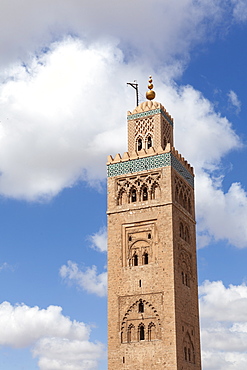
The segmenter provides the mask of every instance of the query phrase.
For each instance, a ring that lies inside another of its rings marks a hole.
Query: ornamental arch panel
[[[120,330],[121,334],[121,342],[126,343],[142,341],[146,341],[161,340],[161,327],[160,318],[154,306],[148,301],[140,298],[140,299],[134,302],[128,309],[123,317]]]

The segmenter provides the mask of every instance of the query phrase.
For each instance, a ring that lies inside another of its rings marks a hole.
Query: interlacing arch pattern
[[[182,180],[177,177],[175,177],[175,200],[185,209],[191,214],[192,214],[192,194],[191,190]]]
[[[122,321],[121,328],[121,343],[128,343],[142,341],[150,341],[160,339],[160,319],[157,311],[151,303],[144,299],[139,299],[131,305],[125,314]],[[144,317],[146,312],[147,318]]]
[[[190,287],[191,282],[192,278],[192,270],[191,257],[189,253],[184,250],[182,250],[179,256],[179,267],[181,275],[181,280],[182,284],[188,287]]]
[[[179,227],[179,235],[182,239],[188,243],[190,243],[191,238],[190,235],[189,227],[181,221],[180,220]]]
[[[186,362],[195,363],[195,355],[194,346],[191,339],[190,334],[187,332],[184,338],[183,343],[184,355],[184,359]]]
[[[121,205],[138,202],[146,202],[144,201],[159,199],[160,197],[160,188],[159,184],[160,174],[158,173],[145,176],[137,176],[130,179],[124,180],[118,180],[117,185],[117,205]]]
[[[167,142],[172,143],[172,141],[171,132],[172,132],[170,124],[169,124],[163,119],[162,131],[162,135],[164,139],[163,140],[163,149],[165,149]]]
[[[145,118],[136,120],[135,123],[135,136],[139,134],[145,136],[149,133],[153,134],[154,130],[154,121],[153,117],[148,117],[150,118]]]

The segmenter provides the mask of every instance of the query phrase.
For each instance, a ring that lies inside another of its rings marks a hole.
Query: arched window
[[[139,152],[142,148],[142,140],[140,137],[137,142],[137,149]]]
[[[137,195],[136,190],[134,187],[131,192],[131,202],[136,202],[137,198]]]
[[[189,230],[187,226],[185,226],[184,233],[184,239],[188,244],[190,241]]]
[[[123,206],[125,204],[127,204],[127,194],[128,193],[124,192],[122,194],[122,202]]]
[[[160,189],[158,184],[156,183],[154,183],[151,190],[151,198],[152,200],[157,199],[160,197]]]
[[[181,276],[182,274],[182,284],[185,284],[185,280],[184,273],[183,270]]]
[[[182,284],[188,287],[190,287],[191,272],[190,271],[188,264],[189,262],[184,260],[180,262],[181,264],[181,272],[182,280]]]
[[[191,213],[192,213],[191,202],[190,198],[188,198],[188,212]]]
[[[132,339],[134,329],[134,325],[132,324],[130,324],[127,331],[127,342],[129,342],[133,341],[133,337]]]
[[[184,199],[182,191],[180,191],[179,198],[179,204],[183,206],[184,206]]]
[[[180,187],[176,186],[175,193],[175,199],[178,203],[179,199],[179,188]]]
[[[191,362],[191,351],[189,347],[188,350],[188,361]]]
[[[184,358],[186,362],[187,360],[187,349],[188,348],[184,347]]]
[[[186,272],[185,274],[185,285],[188,286],[189,286],[188,274]]]
[[[182,239],[183,239],[188,243],[190,243],[190,235],[188,226],[184,226],[182,222],[180,222],[179,227],[179,234]]]
[[[145,329],[144,324],[140,324],[138,329],[139,335],[139,339],[140,341],[145,340]]]
[[[195,356],[194,347],[189,334],[188,335],[188,331],[185,337],[183,342],[184,348],[184,357],[185,361],[192,362],[190,363],[195,363]]]
[[[144,311],[144,305],[142,301],[140,301],[138,307],[138,311],[139,313],[143,313]]]
[[[146,265],[148,264],[148,254],[146,251],[143,255],[143,264]]]
[[[190,281],[189,276],[187,272],[182,271],[181,276],[182,274],[182,284],[188,287],[190,287]]]
[[[183,205],[186,210],[188,210],[188,205],[187,196],[185,193],[184,198],[184,204]]]
[[[142,200],[144,201],[148,200],[148,192],[147,187],[144,187],[142,193]]]
[[[133,257],[133,266],[138,266],[138,255],[135,253]]]
[[[184,239],[184,227],[182,222],[180,222],[179,229],[179,233],[180,237]]]
[[[150,323],[148,327],[148,340],[150,341],[155,339],[155,325],[154,323]]]
[[[127,203],[127,195],[126,191],[122,190],[123,191],[120,191],[118,198],[118,205],[123,205]]]
[[[147,141],[147,149],[151,148],[152,146],[152,140],[151,136],[148,136]]]

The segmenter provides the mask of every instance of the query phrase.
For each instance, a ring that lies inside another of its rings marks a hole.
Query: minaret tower
[[[197,370],[201,370],[196,253],[194,186],[194,170],[173,146],[173,120],[162,104],[154,101],[155,93],[153,89],[152,78],[150,77],[147,95],[148,101],[139,104],[132,112],[128,112],[128,151],[121,157],[118,153],[114,159],[109,155],[107,164],[108,170],[108,349],[109,355],[108,370],[126,369],[131,370]]]

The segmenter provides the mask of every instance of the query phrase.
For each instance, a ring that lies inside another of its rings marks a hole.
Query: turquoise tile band
[[[144,112],[134,114],[130,115],[127,116],[127,120],[131,120],[146,117],[152,115],[159,114],[161,113],[168,122],[173,126],[173,122],[172,121],[165,113],[162,109],[154,109],[156,110],[152,110]]]
[[[107,177],[119,176],[125,174],[129,174],[143,171],[148,170],[171,166],[194,188],[194,177],[180,162],[172,153],[164,153],[156,155],[140,158],[125,161],[116,163],[112,163],[107,165]]]

